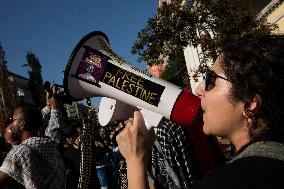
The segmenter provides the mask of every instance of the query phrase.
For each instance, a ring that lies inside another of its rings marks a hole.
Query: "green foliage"
[[[165,3],[157,10],[157,14],[155,17],[148,20],[147,26],[138,33],[138,39],[134,44],[131,52],[139,56],[138,61],[145,61],[149,66],[167,59],[175,60],[172,56],[176,56],[178,50],[188,45],[199,46],[202,50],[201,59],[201,63],[198,69],[194,74],[203,73],[208,67],[206,63],[215,59],[216,57],[216,48],[226,40],[236,39],[248,34],[269,34],[276,26],[270,26],[263,20],[256,20],[254,16],[247,10],[241,7],[239,0],[195,0],[194,4],[190,3],[183,3],[183,0],[173,0],[170,4]]]
[[[35,105],[36,105],[41,108],[43,108],[45,105],[45,95],[43,87],[43,83],[41,71],[41,66],[39,61],[37,57],[30,51],[31,52],[27,52],[26,58],[27,62],[28,63],[22,66],[25,67],[27,66],[32,69],[28,71],[29,75],[29,79],[28,88],[32,95]]]
[[[167,64],[165,65],[164,70],[161,76],[163,79],[171,82],[179,86],[187,86],[189,85],[189,81],[188,83],[183,76],[184,75],[184,71],[186,71],[186,65],[184,57],[183,49],[182,48],[178,48],[175,50],[175,54],[171,54],[167,60]]]

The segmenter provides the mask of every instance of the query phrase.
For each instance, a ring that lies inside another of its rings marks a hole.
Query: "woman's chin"
[[[206,135],[210,135],[210,131],[205,123],[203,126],[203,131]]]

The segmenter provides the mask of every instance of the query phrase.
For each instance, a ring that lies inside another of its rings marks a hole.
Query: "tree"
[[[150,18],[147,23],[147,26],[138,33],[138,39],[134,44],[131,52],[139,56],[138,61],[145,61],[149,66],[167,59],[176,59],[171,56],[177,55],[179,50],[189,45],[198,46],[202,49],[201,59],[201,63],[198,69],[193,71],[192,75],[198,75],[208,69],[207,62],[216,59],[216,48],[225,41],[239,38],[245,35],[254,34],[268,34],[276,27],[268,25],[264,20],[256,20],[254,16],[247,10],[241,7],[239,0],[195,0],[193,4],[192,1],[176,0],[172,0],[169,4],[165,3],[157,10],[157,14],[154,18]]]
[[[43,108],[45,105],[45,95],[43,85],[43,83],[41,71],[41,65],[37,57],[30,51],[28,51],[26,56],[27,64],[21,65],[24,67],[30,67],[31,70],[28,71],[29,75],[29,77],[28,88],[32,95],[34,103],[40,108]]]
[[[164,68],[163,72],[161,76],[163,79],[171,82],[178,86],[183,87],[187,86],[188,88],[190,84],[190,83],[188,79],[183,76],[187,74],[187,72],[186,65],[184,57],[183,49],[181,47],[177,47],[173,53],[168,56],[167,63]]]
[[[13,87],[11,82],[9,81],[8,76],[7,65],[6,67],[7,62],[5,60],[5,53],[0,43],[0,128],[2,128],[3,130],[5,120],[7,120],[12,114],[14,110],[15,106],[15,99],[13,93]]]

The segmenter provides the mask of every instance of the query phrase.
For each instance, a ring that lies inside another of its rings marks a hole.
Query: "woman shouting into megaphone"
[[[283,98],[284,88],[284,36],[259,36],[257,37],[247,37],[223,45],[220,54],[211,68],[206,74],[203,81],[197,88],[196,93],[201,100],[201,104],[203,111],[203,130],[205,134],[218,136],[229,139],[236,149],[235,157],[226,164],[219,167],[210,172],[202,179],[193,184],[192,188],[227,188],[284,188],[284,129],[283,125],[284,117],[284,102]],[[126,128],[116,137],[120,151],[125,158],[127,163],[128,189],[140,189],[149,188],[147,173],[147,168],[152,145],[154,140],[154,135],[151,130],[148,133],[142,132],[141,127],[142,120],[140,112],[135,112],[133,123],[128,123]]]

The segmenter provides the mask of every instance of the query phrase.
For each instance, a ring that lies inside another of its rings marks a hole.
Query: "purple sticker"
[[[100,80],[104,73],[105,68],[108,62],[108,58],[100,52],[92,49],[86,48],[86,50],[81,60],[76,72],[76,76],[81,79],[89,81],[91,83],[98,84]]]

